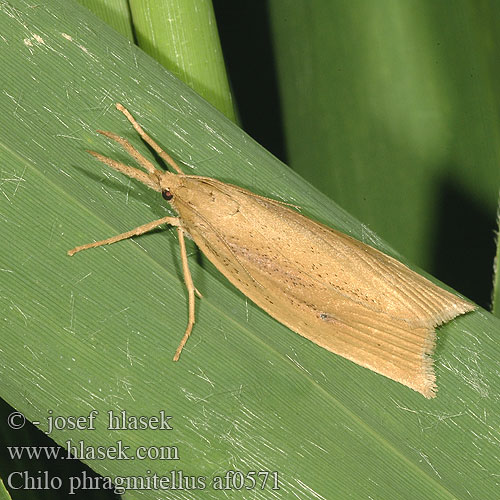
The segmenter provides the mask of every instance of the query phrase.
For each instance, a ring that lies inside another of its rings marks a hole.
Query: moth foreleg
[[[118,235],[99,241],[84,245],[78,246],[68,251],[67,254],[71,256],[80,251],[114,243],[134,236],[138,236],[152,230],[153,229],[162,224],[167,223],[173,226],[179,226],[180,220],[176,217],[169,217],[167,216],[140,226],[136,228]]]

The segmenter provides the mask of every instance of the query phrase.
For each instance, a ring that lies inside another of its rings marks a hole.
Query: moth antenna
[[[179,174],[184,175],[184,173],[170,155],[165,152],[143,129],[124,106],[119,103],[116,103],[116,108],[122,112],[146,143],[150,145],[159,156]]]

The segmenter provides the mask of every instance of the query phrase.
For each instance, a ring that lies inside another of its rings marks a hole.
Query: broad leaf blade
[[[128,138],[146,154],[150,154],[112,104],[118,100],[126,104],[149,132],[190,172],[232,182],[262,194],[302,205],[303,212],[383,249],[391,251],[367,229],[275,159],[196,94],[73,2],[49,1],[34,10],[29,2],[0,3],[6,69],[0,99],[2,190],[1,220],[2,248],[0,379],[1,396],[31,419],[44,422],[49,408],[59,415],[88,415],[93,408],[100,412],[95,430],[53,431],[57,442],[84,440],[89,447],[110,446],[121,440],[128,446],[178,446],[180,460],[85,460],[102,475],[167,475],[175,468],[187,475],[207,477],[207,488],[195,491],[196,498],[218,498],[221,494],[210,486],[212,478],[229,470],[279,472],[280,490],[252,490],[253,498],[367,497],[400,499],[417,490],[423,499],[494,495],[498,427],[498,349],[494,337],[500,322],[483,311],[459,318],[440,330],[437,358],[439,396],[430,402],[406,388],[325,351],[280,325],[237,293],[192,246],[190,264],[196,285],[206,297],[198,303],[196,328],[179,363],[170,362],[186,324],[187,306],[175,235],[167,230],[69,258],[64,252],[75,245],[124,231],[167,213],[160,196],[93,161],[83,150],[90,148],[128,162],[126,155],[94,132],[97,128],[113,131]],[[124,410],[131,416],[155,416],[162,410],[173,416],[173,430],[108,431],[107,412]],[[148,498],[193,498],[193,491],[147,491],[128,493]]]

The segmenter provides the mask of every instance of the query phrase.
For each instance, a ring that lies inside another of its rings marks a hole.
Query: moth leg
[[[145,141],[145,142],[151,146],[160,157],[178,173],[183,174],[182,170],[180,168],[170,155],[169,155],[147,134],[132,116],[128,110],[124,106],[119,103],[116,103],[116,108],[124,114],[134,128]]]
[[[186,330],[173,358],[174,362],[178,360],[182,350],[191,333],[195,320],[195,291],[201,298],[201,295],[194,286],[189,268],[185,243],[184,238],[184,231],[179,225],[177,229],[179,237],[180,250],[181,254],[182,265],[185,283],[188,291],[189,309],[188,324]]]
[[[135,236],[143,234],[153,229],[162,224],[167,223],[173,226],[179,226],[180,222],[179,218],[167,216],[140,226],[136,228],[118,235],[99,241],[84,245],[75,247],[67,252],[68,256],[72,256],[77,252],[88,249],[110,244]]]

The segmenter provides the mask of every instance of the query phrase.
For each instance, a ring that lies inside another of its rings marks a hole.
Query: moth
[[[93,151],[87,151],[103,163],[159,192],[177,213],[178,217],[167,216],[113,237],[74,248],[67,253],[71,256],[80,251],[112,243],[145,233],[163,224],[175,226],[178,233],[183,272],[188,294],[189,311],[187,328],[173,359],[177,361],[195,323],[195,295],[201,296],[193,283],[189,268],[184,238],[187,234],[222,274],[251,300],[284,325],[322,347],[413,389],[428,398],[435,397],[436,387],[432,356],[435,343],[435,327],[476,308],[474,305],[439,287],[393,258],[349,236],[303,216],[287,204],[255,194],[245,189],[207,177],[184,174],[179,166],[141,127],[125,107],[118,103],[115,107],[122,112],[145,142],[174,170],[160,171],[125,139],[111,132],[98,131],[124,148],[144,170],[126,165]]]

